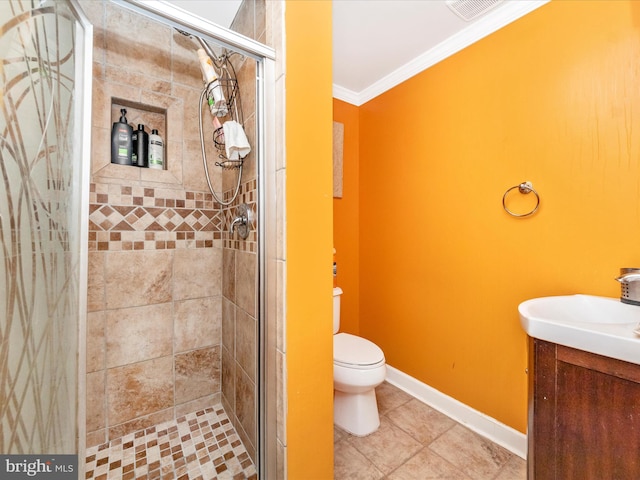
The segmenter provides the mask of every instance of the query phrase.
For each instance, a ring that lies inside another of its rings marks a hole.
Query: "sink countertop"
[[[623,304],[620,299],[577,294],[579,295],[552,296],[532,299],[521,303],[518,308],[522,327],[529,336],[589,352],[629,362],[640,365],[640,337],[633,332],[640,323],[640,306]]]

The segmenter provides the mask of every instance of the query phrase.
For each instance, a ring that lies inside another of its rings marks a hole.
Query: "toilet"
[[[334,423],[342,429],[356,436],[366,436],[376,431],[380,424],[375,392],[375,388],[385,380],[386,372],[384,352],[374,343],[361,337],[345,333],[338,333],[340,322],[340,298],[343,292],[337,286],[333,291],[333,327],[334,339],[333,343],[334,389]]]

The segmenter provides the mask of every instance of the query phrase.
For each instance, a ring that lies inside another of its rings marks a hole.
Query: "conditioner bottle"
[[[164,170],[164,144],[162,139],[159,135],[157,129],[153,129],[151,135],[149,135],[148,168]]]

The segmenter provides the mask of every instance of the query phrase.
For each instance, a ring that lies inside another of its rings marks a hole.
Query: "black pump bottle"
[[[111,163],[126,165],[132,165],[132,138],[133,128],[128,123],[126,117],[126,109],[122,108],[121,111],[121,116],[119,122],[114,122],[112,130]]]
[[[132,139],[133,148],[132,157],[132,165],[140,167],[148,167],[148,156],[149,136],[147,132],[145,132],[143,124],[138,124],[138,129],[133,132]]]

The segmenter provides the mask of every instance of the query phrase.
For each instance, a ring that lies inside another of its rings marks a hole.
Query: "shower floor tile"
[[[86,456],[86,480],[136,480],[141,479],[218,480],[256,480],[256,468],[221,405],[201,411],[183,416],[176,421],[168,422],[136,432],[102,445],[88,448]]]

